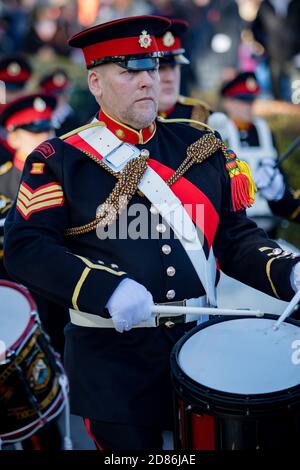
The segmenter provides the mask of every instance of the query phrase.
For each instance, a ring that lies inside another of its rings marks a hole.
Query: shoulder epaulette
[[[214,129],[209,126],[206,124],[204,122],[192,119],[182,118],[165,119],[165,118],[158,116],[157,119],[159,122],[168,124],[169,123],[183,123],[192,125],[196,125],[198,127],[202,127],[209,131],[214,133]]]
[[[189,106],[193,106],[200,105],[209,111],[211,111],[211,108],[209,104],[204,101],[197,98],[192,97],[188,97],[181,95],[179,95],[177,99],[177,101],[181,104]]]
[[[7,161],[7,162],[1,165],[0,168],[0,176],[4,175],[5,174],[11,169],[13,165],[11,161]]]
[[[99,126],[104,127],[106,126],[104,122],[100,121],[96,121],[98,122],[92,122],[83,126],[81,126],[59,137],[61,140],[65,140],[81,132],[90,128]]]
[[[11,198],[6,197],[4,194],[0,194],[0,212],[1,216],[0,218],[2,218],[3,214],[5,214],[9,210],[12,205],[13,202]]]

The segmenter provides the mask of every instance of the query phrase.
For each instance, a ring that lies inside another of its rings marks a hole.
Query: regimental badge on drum
[[[139,37],[139,43],[142,48],[146,48],[150,47],[152,40],[149,34],[148,34],[146,30],[145,31],[144,29]]]
[[[45,361],[45,357],[43,353],[38,353],[30,366],[28,373],[28,378],[31,388],[37,391],[42,389],[46,387],[49,381],[51,376],[49,367]]]

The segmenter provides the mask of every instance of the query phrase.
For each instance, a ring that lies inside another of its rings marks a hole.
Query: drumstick
[[[277,160],[275,166],[274,164],[274,168],[276,168],[281,165],[286,158],[297,148],[300,143],[300,136],[298,136],[290,145],[286,150]]]
[[[279,327],[282,322],[291,314],[298,303],[299,303],[300,299],[300,291],[299,289],[292,299],[285,310],[274,324],[273,327],[273,329],[274,331],[278,330]]]
[[[165,316],[171,315],[192,314],[201,315],[205,314],[214,315],[228,315],[249,316],[253,316],[262,317],[264,314],[258,310],[232,309],[215,308],[203,307],[175,306],[171,305],[156,305],[152,307],[152,313],[157,314]]]

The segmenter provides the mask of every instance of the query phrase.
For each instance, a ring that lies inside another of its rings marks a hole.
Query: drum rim
[[[32,330],[33,326],[37,321],[38,324],[37,317],[37,307],[35,302],[33,298],[27,288],[21,285],[11,281],[0,279],[0,287],[3,286],[17,291],[23,295],[26,299],[29,305],[30,311],[30,315],[26,326],[20,337],[15,340],[15,342],[7,347],[6,353],[10,355],[15,352]]]
[[[214,389],[200,384],[186,374],[180,367],[178,358],[182,347],[186,342],[190,338],[197,332],[203,330],[209,326],[231,320],[240,319],[252,319],[257,318],[252,316],[228,316],[221,318],[217,318],[201,324],[193,328],[189,331],[174,345],[170,356],[172,381],[179,396],[183,399],[185,398],[190,399],[195,398],[195,407],[203,408],[205,414],[209,414],[209,410],[218,411],[226,411],[231,410],[234,414],[243,407],[244,412],[247,408],[247,414],[252,413],[267,414],[267,409],[273,409],[275,405],[279,409],[278,404],[284,400],[284,406],[290,408],[294,405],[300,402],[300,386],[298,385],[275,392],[255,394],[245,394],[226,392]],[[288,317],[284,322],[292,324],[300,328],[299,322]],[[277,320],[278,316],[271,314],[265,314],[262,319]],[[201,393],[201,402],[197,400],[197,394]]]

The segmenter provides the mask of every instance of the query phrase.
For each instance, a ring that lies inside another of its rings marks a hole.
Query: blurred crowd
[[[52,67],[64,64],[79,64],[83,58],[68,47],[67,40],[73,33],[95,24],[133,15],[154,14],[187,20],[191,26],[185,40],[185,46],[192,65],[183,72],[182,93],[189,94],[195,88],[203,90],[217,90],[223,81],[232,79],[238,71],[255,71],[264,96],[299,103],[300,53],[300,2],[296,0],[8,0],[0,0],[0,54],[19,53],[27,54],[36,73],[40,74],[40,60]]]

